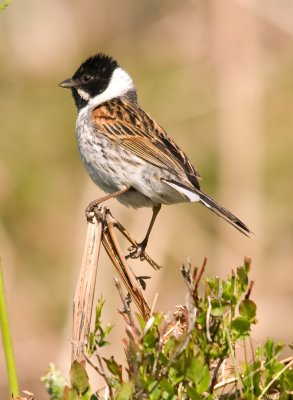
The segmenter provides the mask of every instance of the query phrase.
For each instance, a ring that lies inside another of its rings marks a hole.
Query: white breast
[[[79,112],[76,128],[78,144],[82,160],[90,176],[97,186],[107,193],[111,193],[126,187],[136,188],[137,192],[130,192],[122,196],[119,200],[125,204],[136,208],[141,207],[152,206],[155,204],[169,204],[187,201],[186,197],[179,192],[162,181],[162,179],[175,179],[172,174],[157,167],[147,162],[115,143],[107,139],[103,134],[99,134],[91,119],[92,108],[88,105]]]

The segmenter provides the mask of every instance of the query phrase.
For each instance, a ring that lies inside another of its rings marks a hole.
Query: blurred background
[[[184,1],[134,0],[117,1],[113,0],[51,0],[45,3],[35,0],[15,1],[0,15],[0,101],[1,125],[0,148],[0,252],[3,264],[10,317],[21,387],[35,393],[37,398],[47,398],[40,380],[51,360],[67,375],[69,369],[72,301],[83,249],[86,226],[84,210],[89,201],[103,194],[89,179],[79,158],[74,131],[76,112],[70,93],[57,87],[59,82],[69,77],[86,57],[100,51],[113,55],[135,80],[141,106],[157,120],[186,152],[203,177],[202,188],[240,217],[256,233],[249,240],[200,205],[187,204],[163,207],[149,242],[148,253],[164,268],[155,274],[146,263],[132,262],[138,272],[152,277],[147,286],[147,297],[152,304],[155,293],[159,293],[157,309],[166,311],[183,302],[186,290],[180,275],[180,267],[189,257],[194,265],[201,265],[204,256],[208,257],[207,275],[224,277],[241,263],[245,255],[252,258],[251,276],[256,280],[252,298],[258,303],[258,323],[252,332],[256,344],[269,336],[287,343],[292,341],[293,186],[292,181],[293,109],[293,3],[285,0],[188,0]],[[114,269],[102,250],[98,274],[97,297],[102,293],[106,300],[104,321],[115,324],[111,339],[119,351],[123,334],[122,324],[117,314],[119,302],[113,283]],[[140,241],[144,236],[151,214],[149,209],[134,210],[126,208],[114,200],[108,203],[114,215]],[[7,398],[7,385],[2,348],[0,354],[0,398]],[[122,362],[124,358],[121,349],[117,359]],[[126,242],[121,242],[126,253]]]

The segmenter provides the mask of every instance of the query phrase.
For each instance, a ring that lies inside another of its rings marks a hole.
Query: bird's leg
[[[150,224],[147,231],[146,235],[142,242],[137,245],[137,247],[133,246],[129,249],[131,253],[127,256],[130,258],[138,258],[142,259],[144,258],[143,254],[146,248],[149,238],[151,232],[157,216],[161,208],[161,204],[160,204],[153,207],[153,212]]]
[[[127,187],[113,193],[111,193],[100,198],[92,201],[90,203],[87,207],[85,211],[86,217],[89,220],[93,219],[92,218],[92,214],[95,210],[96,207],[103,202],[109,199],[115,198],[125,193],[131,189],[128,187]]]

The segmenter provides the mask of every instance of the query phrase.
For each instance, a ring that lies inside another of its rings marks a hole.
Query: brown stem
[[[83,351],[83,348],[86,343],[88,335],[90,331],[90,325],[92,313],[94,293],[100,248],[104,224],[104,219],[105,211],[104,208],[101,212],[102,218],[97,219],[96,217],[93,218],[92,223],[87,223],[87,231],[83,255],[79,277],[74,296],[73,305],[73,321],[72,342],[78,345],[72,345],[72,362],[75,360],[85,365],[85,359]]]

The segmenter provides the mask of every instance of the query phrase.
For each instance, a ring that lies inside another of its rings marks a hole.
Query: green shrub
[[[124,368],[115,361],[115,357],[105,358],[101,356],[102,348],[109,345],[108,336],[111,329],[109,325],[103,326],[101,317],[104,300],[100,300],[97,307],[95,326],[89,337],[88,344],[84,350],[88,361],[105,380],[106,391],[92,392],[85,369],[75,361],[71,369],[71,388],[67,387],[60,399],[118,399],[122,400],[135,399],[148,399],[152,400],[171,399],[289,399],[292,394],[293,384],[292,357],[282,362],[277,360],[284,345],[275,343],[269,338],[263,346],[257,347],[249,356],[245,345],[250,338],[251,325],[256,323],[256,305],[250,298],[253,282],[249,282],[250,261],[246,259],[243,264],[225,280],[206,278],[201,283],[204,267],[199,271],[188,266],[182,268],[182,273],[188,288],[188,295],[185,305],[177,306],[174,312],[167,315],[159,312],[154,313],[147,322],[138,314],[133,315],[128,302],[124,300],[124,315],[126,334],[124,341],[124,348],[126,356],[126,364]],[[242,348],[244,356],[240,359],[237,348]],[[203,285],[203,295],[199,293],[198,287]],[[51,393],[58,392],[51,387]],[[59,383],[50,381],[52,386]]]

